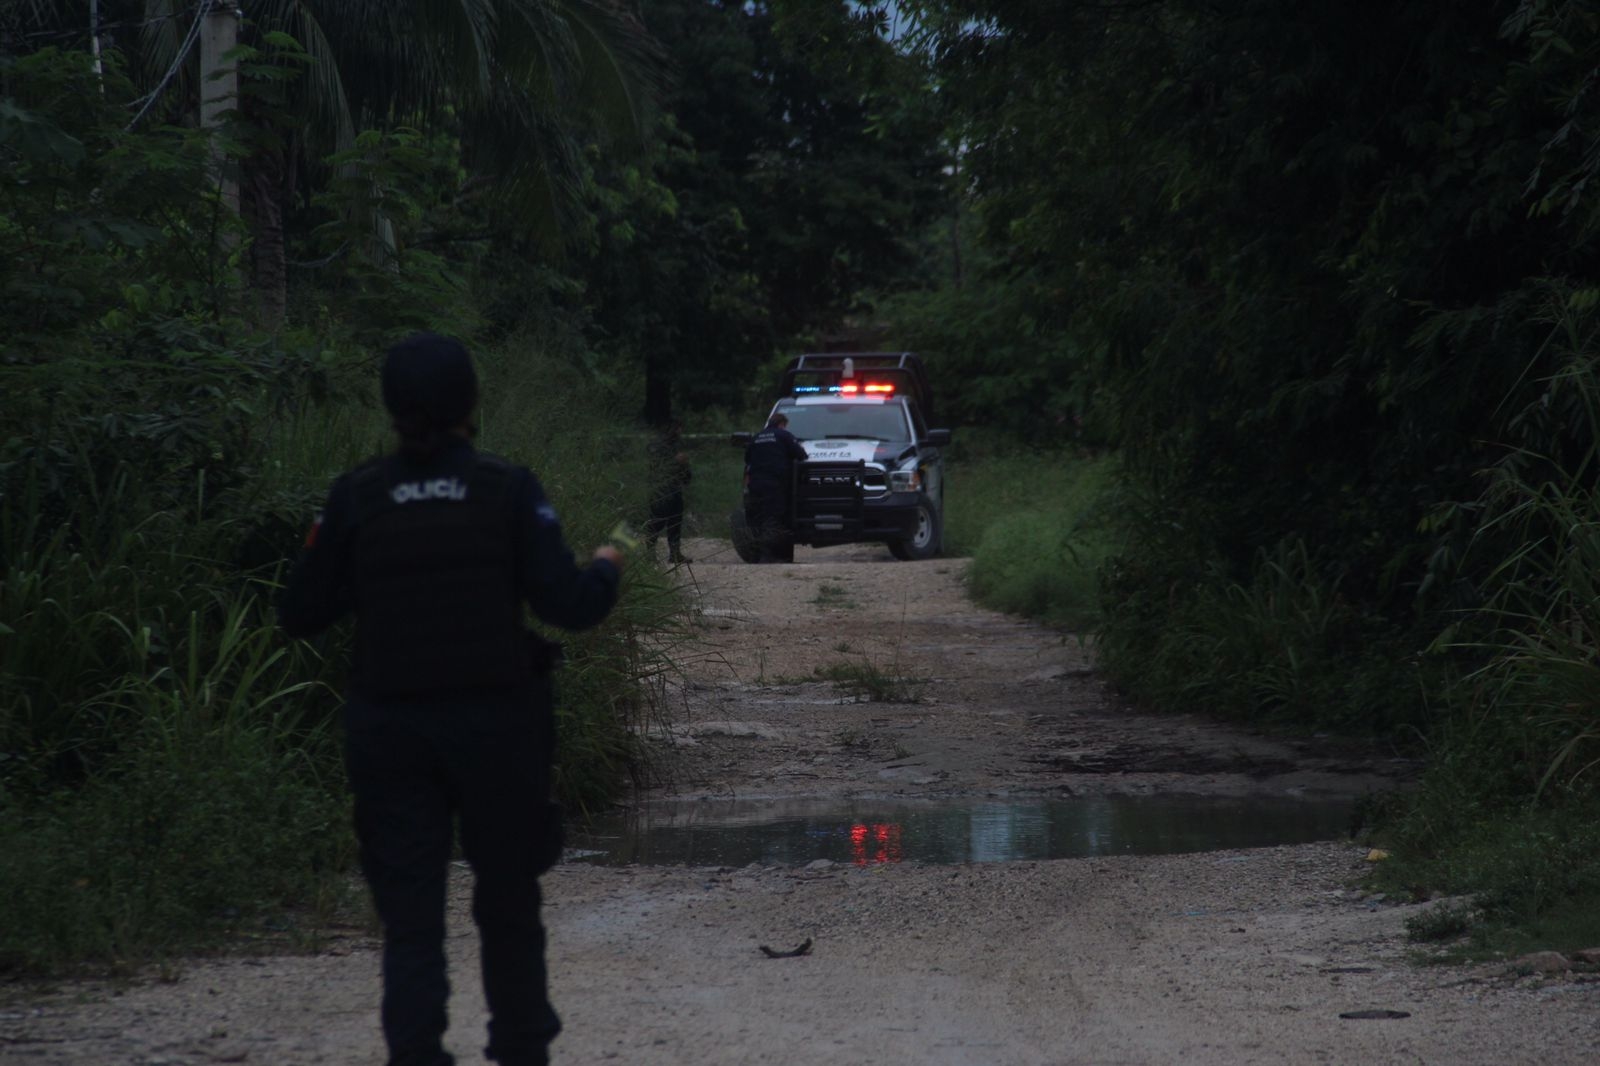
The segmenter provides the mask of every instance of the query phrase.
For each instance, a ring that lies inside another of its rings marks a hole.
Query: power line
[[[39,42],[78,40],[88,35],[82,27],[74,27],[52,30],[12,31],[4,35],[8,39],[32,43]],[[137,20],[129,19],[99,22],[98,27],[99,35],[104,36],[116,31],[131,29],[140,29],[184,17],[191,10],[186,8],[162,15]]]
[[[203,0],[171,65],[156,86],[142,101],[142,107],[124,129],[129,132],[148,111],[174,76],[199,38],[203,23],[210,10],[214,6],[215,0]]]

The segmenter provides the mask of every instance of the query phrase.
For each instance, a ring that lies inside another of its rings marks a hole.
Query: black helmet
[[[477,377],[469,353],[458,340],[422,331],[408,336],[387,351],[381,370],[381,388],[384,403],[402,434],[421,434],[433,430],[448,430],[466,421],[476,404],[478,396]]]

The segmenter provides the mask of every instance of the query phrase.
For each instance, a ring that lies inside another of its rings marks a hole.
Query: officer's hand
[[[607,560],[620,571],[624,565],[624,554],[617,548],[609,544],[598,547],[594,552],[592,558],[596,560]]]

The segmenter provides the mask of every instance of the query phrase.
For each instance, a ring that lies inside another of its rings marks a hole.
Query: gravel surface
[[[733,868],[561,865],[546,879],[554,998],[568,1026],[552,1056],[557,1064],[1025,1064],[1446,1063],[1450,1065],[1600,1062],[1600,975],[1568,972],[1522,977],[1507,962],[1455,969],[1417,963],[1403,936],[1405,919],[1442,901],[1391,903],[1361,890],[1367,848],[1341,841],[1237,851],[953,865],[828,861]],[[673,723],[651,739],[672,782],[640,800],[887,797],[954,800],[1169,792],[1244,797],[1348,797],[1403,785],[1416,768],[1384,752],[1267,737],[1187,716],[1147,716],[1123,705],[1094,673],[1092,647],[971,605],[962,594],[960,560],[898,563],[876,549],[798,550],[795,566],[739,565],[723,542],[690,541],[700,645],[683,653]],[[377,954],[366,930],[329,930],[319,954],[188,961],[159,979],[10,990],[0,1008],[0,1062],[152,1065],[226,1062],[379,1066]],[[464,869],[456,876],[450,947],[455,991],[450,1045],[463,1063],[477,1060],[484,1021]],[[850,682],[868,673],[894,702],[866,701]],[[760,948],[787,951],[809,942],[806,955],[770,959]],[[1403,1012],[1405,1017],[1341,1018],[1356,1012]],[[845,662],[852,671],[829,679],[817,674]]]

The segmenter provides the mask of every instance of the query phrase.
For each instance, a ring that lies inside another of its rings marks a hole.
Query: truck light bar
[[[896,387],[891,383],[870,383],[862,385],[851,383],[849,384],[795,386],[793,391],[796,395],[825,393],[850,396],[868,394],[888,396],[894,393]]]

